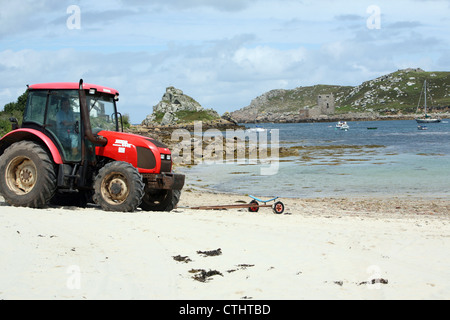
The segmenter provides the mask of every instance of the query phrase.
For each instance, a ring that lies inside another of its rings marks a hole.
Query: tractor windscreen
[[[89,95],[89,93],[86,97],[90,118],[91,127],[94,132],[102,130],[111,131],[118,131],[119,127],[114,98],[113,96],[104,94]]]

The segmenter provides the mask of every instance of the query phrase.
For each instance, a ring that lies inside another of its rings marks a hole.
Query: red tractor
[[[115,109],[119,94],[115,89],[84,83],[81,79],[79,83],[56,83],[38,84],[29,86],[28,98],[21,128],[18,127],[16,119],[12,119],[14,130],[0,139],[0,193],[8,204],[15,206],[41,208],[50,203],[85,206],[91,199],[107,211],[132,212],[139,207],[146,211],[171,211],[178,203],[186,176],[172,173],[171,152],[165,145],[151,138],[124,133],[121,114]]]

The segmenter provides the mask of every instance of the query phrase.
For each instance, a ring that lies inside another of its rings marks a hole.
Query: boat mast
[[[427,117],[427,83],[426,79],[424,83],[425,99],[425,103],[424,107],[425,117]]]

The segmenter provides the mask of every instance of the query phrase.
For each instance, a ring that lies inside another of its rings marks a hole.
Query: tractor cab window
[[[55,91],[50,91],[48,103],[46,123],[46,129],[51,132],[62,148],[66,161],[79,161],[81,157],[80,117],[80,108],[78,91],[74,90],[53,90]]]
[[[118,131],[118,125],[117,116],[114,99],[111,95],[87,95],[87,105],[89,109],[90,121],[93,132],[97,133],[103,130],[110,131]]]
[[[45,113],[47,98],[47,91],[31,91],[28,96],[27,105],[24,115],[23,122],[31,122],[42,126],[44,123]]]

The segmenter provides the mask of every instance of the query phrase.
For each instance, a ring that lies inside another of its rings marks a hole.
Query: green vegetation
[[[206,110],[198,111],[188,111],[184,110],[175,113],[176,117],[180,120],[176,121],[179,123],[190,123],[196,121],[204,121],[204,122],[213,120],[217,119],[217,116],[212,115],[211,113]]]
[[[307,107],[311,108],[317,105],[317,95],[333,93],[336,103],[336,114],[344,114],[352,112],[377,112],[382,115],[399,113],[407,114],[416,112],[423,87],[424,81],[427,80],[428,92],[428,97],[427,101],[429,108],[436,112],[442,111],[450,106],[450,72],[428,72],[418,69],[405,69],[363,83],[357,87],[328,85],[320,85],[305,87],[300,87],[289,90],[274,90],[264,94],[264,100],[257,101],[258,112],[265,113],[295,113]],[[422,95],[421,108],[425,99]]]
[[[344,114],[351,113],[362,112],[357,107],[349,105],[345,105],[343,106],[337,106],[335,112],[335,114]]]
[[[375,111],[381,114],[394,113],[400,112],[405,114],[410,113],[415,113],[417,109],[423,88],[424,81],[427,80],[428,97],[427,102],[429,107],[438,111],[445,107],[450,106],[450,72],[428,72],[413,70],[401,70],[374,80],[365,82],[353,90],[348,94],[344,95],[337,109],[337,113]],[[420,107],[424,105],[424,97],[422,96]]]
[[[129,114],[124,114],[123,116],[122,114],[122,118],[123,128],[124,130],[132,128],[131,127],[130,118]]]
[[[17,101],[9,103],[4,106],[4,110],[0,112],[0,136],[4,135],[11,131],[12,127],[11,126],[11,122],[8,120],[12,117],[17,118],[19,125],[22,121],[23,115],[25,108],[28,95],[28,91],[25,91],[22,95],[18,97]]]
[[[329,94],[331,93],[337,98],[341,97],[349,93],[353,87],[327,85],[314,85],[316,86],[302,87],[290,90],[275,90],[269,95],[267,103],[260,107],[258,112],[297,112],[300,108],[317,106],[317,96],[323,94]]]
[[[156,112],[154,113],[155,115],[155,122],[160,123],[161,123],[162,120],[164,116],[164,113],[162,112]]]

